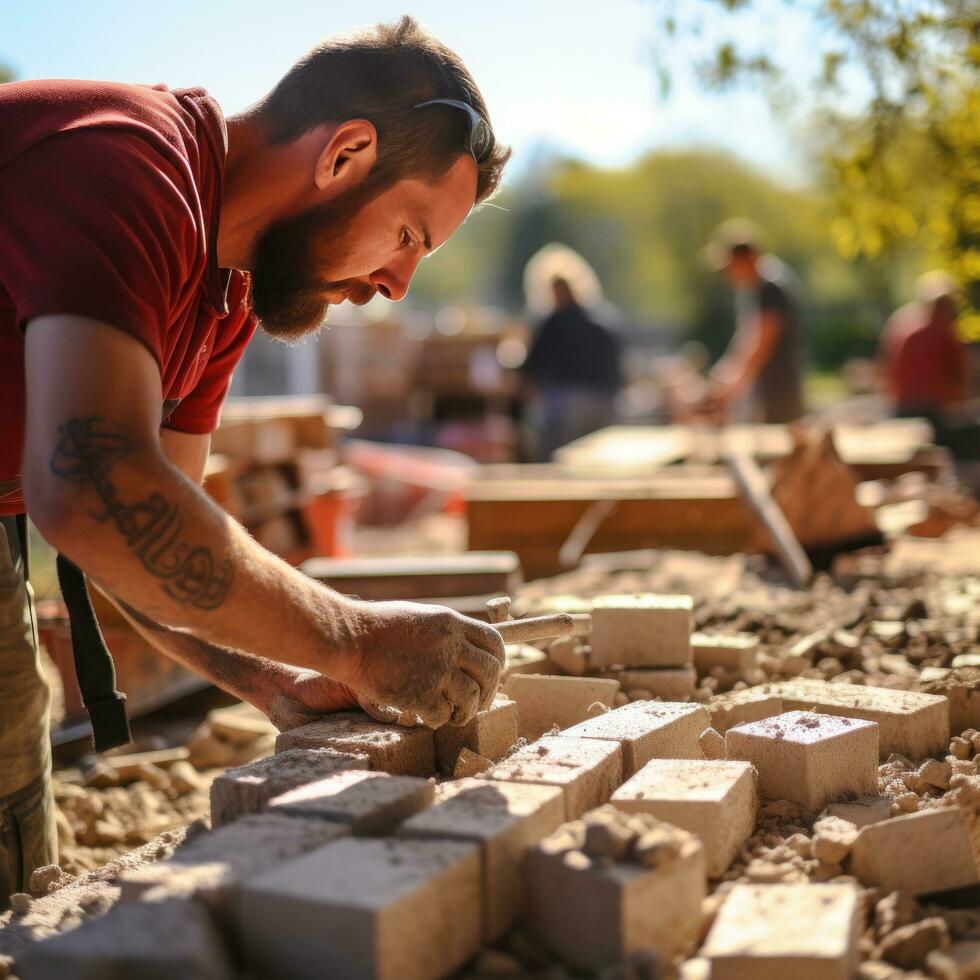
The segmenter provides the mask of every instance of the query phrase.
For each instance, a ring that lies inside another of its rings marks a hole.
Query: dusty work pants
[[[10,893],[26,890],[33,869],[57,861],[57,840],[51,784],[51,759],[49,725],[50,695],[41,667],[32,592],[29,583],[26,529],[19,528],[16,518],[0,516],[0,911],[7,907]]]

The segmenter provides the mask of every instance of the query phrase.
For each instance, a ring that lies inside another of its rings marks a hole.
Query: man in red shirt
[[[483,98],[459,57],[408,19],[322,44],[297,63],[261,103],[228,121],[204,91],[73,81],[24,82],[0,87],[0,574],[0,897],[25,888],[34,867],[56,860],[49,778],[48,693],[41,676],[26,575],[25,510],[48,541],[105,591],[156,646],[285,724],[311,713],[360,703],[385,718],[417,716],[431,726],[468,721],[496,690],[504,651],[496,630],[441,607],[354,601],[311,581],[262,548],[202,492],[199,481],[234,369],[257,324],[284,341],[315,331],[333,302],[404,297],[419,260],[446,241],[473,208],[495,190],[509,151],[494,142]]]
[[[957,407],[967,399],[969,365],[966,348],[956,335],[958,285],[947,273],[939,270],[924,274],[916,283],[915,300],[893,313],[884,327],[879,348],[879,370],[894,411],[899,417],[927,417],[937,429],[937,439],[942,441]]]

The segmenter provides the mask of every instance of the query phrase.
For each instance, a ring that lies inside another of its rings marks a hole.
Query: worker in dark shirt
[[[719,227],[707,251],[708,259],[716,270],[723,272],[736,291],[736,329],[727,350],[711,371],[706,407],[727,420],[763,423],[786,423],[799,418],[804,412],[802,392],[802,334],[799,305],[799,284],[792,270],[775,256],[762,254],[757,244],[758,238],[752,226],[738,218]]]
[[[551,281],[555,309],[541,324],[534,338],[522,370],[540,396],[539,454],[547,460],[555,449],[611,423],[614,417],[614,401],[621,384],[618,343],[614,335],[579,304],[568,281],[557,275]]]

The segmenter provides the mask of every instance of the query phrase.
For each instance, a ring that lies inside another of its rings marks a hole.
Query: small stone
[[[14,913],[18,915],[25,915],[30,911],[33,901],[30,894],[17,892],[10,895],[10,906]]]
[[[585,854],[593,858],[608,858],[614,861],[621,861],[628,853],[635,837],[622,823],[618,817],[611,817],[602,810],[585,818],[585,837],[582,848]]]
[[[612,707],[606,704],[597,701],[589,705],[587,709],[587,714],[591,717],[596,717],[607,713],[612,710]]]
[[[630,702],[630,699],[625,692],[619,691],[614,696],[614,707],[620,707],[624,706]]]
[[[172,764],[169,770],[169,778],[174,791],[179,795],[183,795],[205,788],[205,782],[194,767],[186,760],[180,760]]]
[[[917,772],[920,779],[926,784],[943,790],[948,789],[952,772],[951,766],[947,763],[931,759],[923,763]]]
[[[818,820],[814,826],[814,835],[812,843],[813,856],[827,865],[841,865],[859,831],[853,825],[839,818],[831,816]]]
[[[938,917],[930,917],[915,923],[900,927],[887,935],[882,941],[876,951],[876,958],[885,960],[903,969],[910,970],[924,966],[927,955],[934,950],[945,950],[950,944],[948,928],[944,920]]]
[[[13,958],[2,954],[0,954],[0,980],[7,980],[11,977],[14,964]]]
[[[699,744],[706,758],[710,760],[720,760],[725,758],[725,742],[724,738],[718,731],[713,728],[709,728],[701,732],[698,738]]]
[[[494,765],[492,761],[463,746],[456,761],[453,772],[453,778],[457,779],[475,776]]]
[[[137,770],[137,775],[139,779],[149,784],[152,788],[161,792],[167,791],[171,785],[170,778],[167,772],[157,765],[150,763],[142,763]]]
[[[57,863],[40,867],[33,871],[29,883],[29,890],[32,896],[41,897],[69,884],[75,880],[75,876],[67,873]]]
[[[972,758],[973,752],[971,742],[960,736],[956,736],[951,741],[949,745],[949,751],[956,759],[963,760],[968,760]]]
[[[908,792],[896,797],[893,803],[892,808],[893,815],[915,812],[918,808],[919,802],[918,796],[913,792]]]

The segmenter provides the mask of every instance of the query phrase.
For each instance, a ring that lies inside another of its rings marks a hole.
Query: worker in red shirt
[[[487,625],[434,605],[356,602],[312,581],[262,548],[203,493],[199,483],[232,373],[257,325],[285,342],[315,332],[333,303],[404,297],[419,261],[447,240],[476,205],[494,192],[509,151],[495,142],[483,97],[459,57],[408,19],[314,47],[256,106],[228,120],[205,91],[77,81],[38,81],[0,85],[0,804],[0,908],[10,892],[26,889],[32,869],[57,860],[49,773],[48,694],[40,668],[27,572],[25,511],[60,555],[59,574],[71,617],[79,677],[99,749],[128,738],[110,663],[92,653],[102,643],[87,603],[83,574],[107,593],[158,648],[288,726],[306,715],[359,704],[385,719],[465,723],[496,691],[504,654],[500,635]]]
[[[936,439],[943,443],[956,421],[957,408],[965,402],[968,393],[969,363],[966,348],[956,335],[958,284],[946,272],[936,270],[921,276],[916,285],[914,301],[896,311],[887,321],[881,337],[878,355],[879,375],[895,415],[902,417],[923,417],[931,421],[936,431]]]

